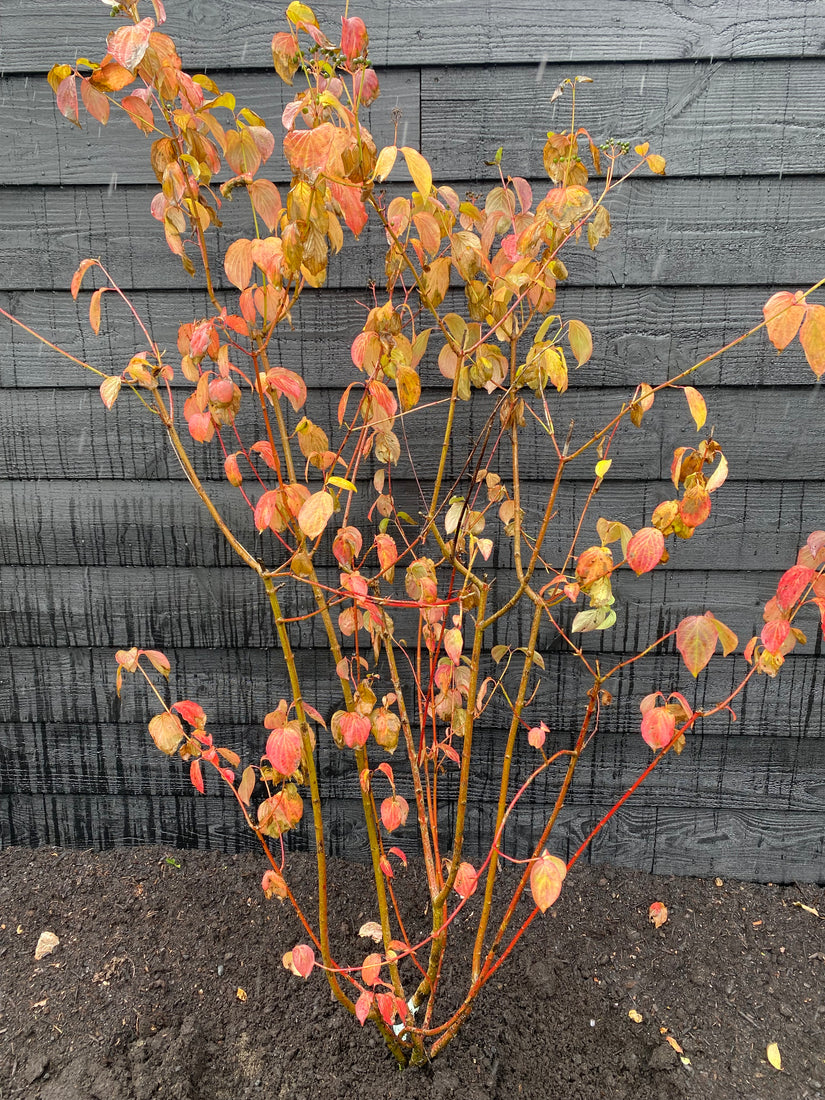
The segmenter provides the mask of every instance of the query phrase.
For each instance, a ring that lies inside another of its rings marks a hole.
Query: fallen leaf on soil
[[[717,877],[714,881],[715,885],[719,887],[723,886],[724,884],[722,879]]]
[[[662,903],[657,901],[652,903],[649,908],[649,919],[658,930],[668,919],[668,911],[666,906]]]
[[[248,996],[246,992],[242,987],[238,987],[236,991],[236,996],[239,1001],[245,1002]]]
[[[60,941],[58,937],[51,931],[44,931],[38,939],[34,954],[35,960],[40,960],[53,952]]]
[[[768,1060],[773,1067],[778,1070],[782,1069],[781,1057],[778,1046],[774,1041],[773,1043],[768,1044],[766,1052]]]
[[[360,937],[372,939],[375,943],[380,943],[384,937],[380,925],[374,921],[370,921],[362,925],[358,933]]]
[[[804,911],[809,913],[821,919],[824,919],[817,909],[804,904],[798,901],[794,901],[793,905],[800,908]]]
[[[635,1009],[631,1009],[628,1013],[629,1018],[636,1023],[641,1023],[643,1019],[642,1015]]]

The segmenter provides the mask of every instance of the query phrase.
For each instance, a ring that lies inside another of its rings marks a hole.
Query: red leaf
[[[361,198],[361,185],[346,186],[332,181],[329,186],[332,195],[341,208],[346,224],[357,239],[369,219],[366,207]]]
[[[812,568],[796,564],[785,572],[779,582],[776,595],[778,605],[785,611],[790,610],[804,592],[816,575],[816,571]]]
[[[360,554],[362,546],[362,536],[359,530],[353,526],[348,526],[338,530],[333,543],[333,554],[340,565],[346,568],[351,568],[356,557]]]
[[[75,75],[71,74],[63,79],[58,86],[56,94],[57,105],[60,113],[70,121],[79,126],[79,110]]]
[[[683,498],[679,503],[678,508],[679,514],[686,526],[694,528],[705,522],[711,513],[711,501],[708,489],[698,484],[692,486],[686,490]]]
[[[402,850],[397,847],[392,847],[388,849],[389,854],[393,854],[400,860],[405,868],[407,867],[407,858],[405,854]]]
[[[787,291],[776,293],[768,300],[763,308],[763,313],[767,323],[766,327],[769,338],[776,348],[781,351],[790,344],[796,334],[805,315],[805,304],[798,301],[797,295]]]
[[[296,413],[305,404],[307,397],[307,390],[305,382],[297,373],[281,367],[273,367],[266,373],[266,385],[287,397]]]
[[[236,453],[227,456],[224,462],[224,469],[228,482],[235,487],[241,485],[243,480]]]
[[[177,712],[185,721],[196,729],[204,729],[206,724],[206,714],[199,704],[190,700],[185,700],[174,703],[171,709]]]
[[[465,899],[471,896],[476,890],[478,882],[478,875],[473,865],[468,862],[463,862],[459,866],[454,883],[454,888],[460,897]]]
[[[128,70],[134,70],[139,64],[148,48],[150,35],[155,25],[151,18],[145,18],[135,25],[125,26],[110,33],[107,38],[107,47],[109,52],[116,61]]]
[[[805,317],[799,333],[799,339],[805,353],[807,361],[817,378],[821,377],[825,371],[825,306],[817,304],[811,304],[806,307]]]
[[[344,712],[340,720],[340,731],[346,745],[350,748],[361,747],[367,742],[371,728],[369,719],[353,712]]]
[[[708,664],[715,649],[718,638],[718,632],[713,622],[704,616],[690,616],[679,622],[676,635],[676,645],[688,669],[694,677]]]
[[[373,1000],[373,995],[364,991],[359,997],[355,1006],[355,1015],[361,1025],[364,1025],[371,1009]]]
[[[362,979],[366,985],[373,986],[379,981],[382,964],[382,956],[377,953],[372,953],[365,958],[361,968],[361,973]]]
[[[530,875],[530,886],[534,901],[537,907],[543,912],[553,905],[559,896],[562,888],[562,884],[567,872],[566,864],[559,857],[550,855],[546,849],[541,856],[533,863]]]
[[[307,945],[303,944],[298,944],[292,951],[292,966],[297,974],[306,980],[311,972],[315,964],[315,957],[313,949]]]
[[[663,748],[672,740],[676,727],[675,716],[663,707],[657,707],[644,714],[641,726],[642,739],[655,751]]]
[[[197,759],[193,759],[190,764],[190,780],[193,786],[202,794],[204,793],[204,781],[200,766],[200,761]]]
[[[405,824],[408,815],[409,807],[407,801],[399,795],[393,795],[383,800],[381,807],[381,818],[385,828],[390,832]]]
[[[302,743],[300,733],[296,726],[291,723],[283,727],[272,731],[267,740],[265,754],[277,773],[288,778],[294,773],[300,765],[302,752]]]
[[[778,619],[766,623],[761,631],[760,638],[765,648],[768,652],[776,655],[780,653],[782,647],[790,632],[790,623],[784,619]]]
[[[665,546],[664,536],[660,530],[651,527],[641,529],[632,536],[627,545],[626,554],[627,563],[637,575],[641,575],[655,568],[661,561]]]

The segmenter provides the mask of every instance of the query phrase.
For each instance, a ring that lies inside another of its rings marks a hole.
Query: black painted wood
[[[615,233],[592,257],[586,247],[569,252],[570,284],[559,289],[558,310],[592,324],[597,354],[552,409],[557,426],[573,418],[581,435],[604,419],[598,403],[624,399],[638,381],[661,382],[756,323],[772,290],[807,286],[825,272],[821,226],[823,10],[799,0],[711,0],[700,5],[638,0],[607,5],[506,0],[492,12],[453,0],[365,0],[358,11],[368,22],[385,93],[367,119],[380,145],[390,139],[389,109],[401,108],[400,141],[422,146],[440,183],[477,191],[494,173],[482,162],[503,144],[506,170],[538,180],[544,132],[564,125],[568,102],[548,103],[560,78],[586,71],[596,82],[581,89],[578,120],[596,135],[646,139],[668,159],[668,179],[641,179],[611,201]],[[12,329],[0,367],[0,843],[104,845],[145,842],[235,848],[253,846],[226,797],[195,795],[182,768],[146,746],[147,695],[132,682],[115,698],[113,648],[131,642],[171,648],[174,695],[199,699],[228,743],[254,756],[262,746],[261,717],[288,689],[266,608],[253,578],[237,566],[186,488],[156,424],[100,408],[95,381]],[[88,291],[76,306],[65,292],[72,272],[84,255],[100,255],[134,299],[173,361],[177,323],[207,313],[202,278],[187,281],[147,210],[155,185],[127,121],[77,131],[59,118],[42,75],[54,61],[99,54],[110,24],[96,3],[6,1],[0,9],[0,98],[5,164],[0,180],[0,304],[104,371],[118,370],[145,343],[126,313],[107,310],[100,338],[87,330]],[[761,676],[736,706],[739,722],[718,718],[657,772],[597,839],[591,856],[663,872],[737,875],[775,881],[825,879],[823,668],[818,640],[771,681]],[[762,336],[696,376],[732,468],[706,528],[649,581],[617,577],[621,619],[606,636],[585,638],[585,653],[608,667],[638,647],[646,633],[709,606],[747,638],[761,623],[761,606],[808,531],[825,526],[819,390],[796,350],[778,359]],[[742,660],[717,660],[694,684],[671,647],[628,668],[559,824],[554,850],[569,855],[650,756],[639,735],[638,701],[650,690],[682,688],[697,707],[707,707],[733,689]],[[357,249],[348,243],[323,293],[309,293],[273,349],[311,387],[309,415],[330,422],[340,388],[353,378],[348,346],[362,323],[368,278],[382,271],[381,234],[371,226]],[[277,126],[288,93],[270,73],[269,40],[278,20],[251,1],[182,0],[168,8],[188,67],[208,66],[212,76]],[[642,431],[617,437],[613,466],[591,512],[639,526],[670,492],[666,478],[672,449],[698,439],[679,393],[658,400]],[[545,630],[538,643],[548,667],[532,712],[548,719],[554,746],[568,743],[587,688],[575,659],[560,653]],[[336,853],[364,859],[367,841],[350,764],[320,735],[323,791],[332,797],[328,845]],[[478,851],[489,834],[504,708],[495,702],[480,723],[469,811],[467,851]],[[301,670],[327,715],[338,703],[336,682],[315,628],[293,628]],[[505,839],[509,851],[525,856],[549,793],[539,790],[518,807]],[[537,461],[539,437],[532,426],[523,433],[524,508],[536,513],[546,472]],[[557,526],[566,531],[592,476],[593,457],[575,463],[559,500]],[[248,525],[244,507],[220,480],[217,452],[196,448],[198,462],[223,511]],[[434,469],[431,421],[409,418],[410,445],[425,475]],[[488,568],[502,590],[514,582],[509,553],[491,520],[498,546]],[[248,233],[244,203],[224,204],[228,232]],[[445,380],[425,361],[427,398],[444,397]],[[406,470],[399,470],[396,489],[413,513],[419,508]],[[460,430],[480,422],[481,404],[459,411]],[[339,5],[322,0],[317,12],[334,26]],[[529,767],[533,751],[520,742],[515,771]],[[281,182],[284,162],[276,153],[267,174]],[[491,640],[522,641],[517,623]],[[461,462],[451,461],[448,474],[461,493]],[[305,826],[290,844],[311,843]],[[401,847],[417,850],[408,829]],[[293,607],[310,609],[304,592]]]
[[[550,8],[538,0],[507,0],[491,7],[450,0],[435,5],[429,0],[363,0],[358,9],[371,34],[371,56],[376,65],[489,64],[528,61],[538,64],[559,58],[570,62],[663,59],[796,56],[821,57],[825,47],[825,16],[817,5],[800,0],[725,0],[675,5],[664,0],[612,0],[610,4],[584,5],[576,0],[560,0]],[[269,44],[273,31],[287,28],[277,8],[263,8],[253,0],[235,0],[229,8],[213,0],[180,0],[168,9],[170,17],[165,29],[177,39],[186,66],[271,68]],[[8,72],[47,71],[55,62],[99,54],[111,25],[94,4],[80,10],[75,0],[53,0],[45,10],[21,0],[5,0],[2,16],[0,65]],[[312,6],[331,37],[335,33],[342,6],[332,0],[320,0]]]
[[[615,229],[593,254],[584,243],[562,252],[574,285],[635,286],[793,284],[804,287],[815,281],[825,260],[818,206],[822,183],[818,176],[780,178],[764,176],[738,179],[721,178],[687,179],[638,178],[631,181],[607,200]],[[140,186],[53,188],[0,188],[0,290],[65,288],[81,258],[99,256],[123,289],[171,289],[186,285],[179,262],[169,251],[150,212],[153,188]],[[366,227],[356,248],[347,235],[342,251],[330,264],[327,286],[363,292],[369,279],[383,279],[384,235],[373,219]],[[252,231],[246,209],[238,203],[224,208],[225,231],[213,234],[213,256],[228,233],[246,237]],[[474,190],[473,181],[453,182],[457,191]],[[546,194],[547,181],[534,180],[537,195]],[[221,285],[221,266],[216,264],[216,282]]]

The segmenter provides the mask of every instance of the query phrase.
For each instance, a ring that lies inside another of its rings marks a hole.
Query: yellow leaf
[[[607,459],[603,459],[596,463],[595,469],[595,473],[598,478],[602,478],[606,475],[612,464],[612,460]]]
[[[635,146],[635,152],[640,156],[644,156],[648,153],[649,149],[649,143],[645,141],[645,143]]]
[[[819,911],[815,908],[806,905],[798,901],[794,901],[793,905],[802,909],[802,910],[822,919]]]
[[[662,156],[655,154],[650,154],[647,158],[647,162],[650,169],[654,174],[665,175],[665,170],[666,164],[665,160]]]
[[[410,147],[402,147],[401,151],[405,158],[408,169],[417,189],[425,200],[429,197],[432,186],[432,172],[426,159],[416,150]]]
[[[246,991],[242,988],[238,987],[236,991],[236,995],[237,999],[244,1003],[247,999],[247,995]]]
[[[643,1021],[643,1017],[636,1009],[631,1009],[628,1013],[629,1018],[636,1023],[640,1023]]]
[[[781,1057],[777,1043],[773,1042],[768,1044],[766,1051],[768,1062],[777,1070],[781,1070],[782,1066]]]
[[[374,178],[382,182],[389,174],[394,166],[398,150],[396,146],[388,146],[383,148],[378,156],[373,174]]]

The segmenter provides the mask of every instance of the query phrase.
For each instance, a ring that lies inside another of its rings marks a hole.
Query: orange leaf
[[[708,664],[715,649],[719,634],[713,622],[704,616],[690,616],[681,621],[677,627],[676,645],[688,669],[694,677]]]
[[[253,265],[252,252],[252,242],[247,239],[237,239],[231,243],[227,249],[224,260],[224,268],[227,276],[231,283],[241,290],[245,289],[250,283]]]
[[[103,93],[99,91],[91,82],[91,78],[86,77],[81,82],[81,97],[86,108],[93,117],[104,126],[108,122],[110,110],[109,101]]]
[[[767,323],[766,327],[769,338],[776,348],[781,352],[793,340],[805,315],[806,309],[805,305],[798,301],[797,295],[790,292],[785,291],[774,294],[766,303],[763,308],[763,313]]]
[[[298,515],[298,523],[301,530],[308,538],[314,539],[321,535],[334,511],[334,503],[331,495],[324,490],[313,494],[303,503]]]
[[[653,923],[656,928],[660,928],[668,919],[668,911],[666,906],[661,902],[656,901],[651,904],[649,908],[649,920]]]
[[[534,901],[537,907],[543,912],[553,905],[559,896],[562,888],[562,884],[567,872],[567,866],[559,857],[550,855],[546,849],[533,864],[530,875],[530,886]]]

